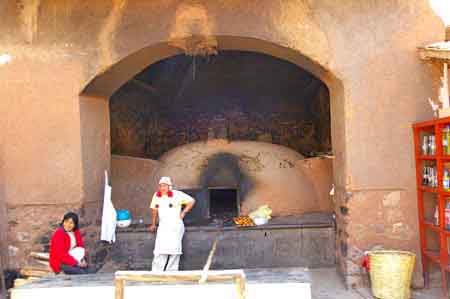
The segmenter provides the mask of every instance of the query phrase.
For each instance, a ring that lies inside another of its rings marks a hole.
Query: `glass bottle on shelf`
[[[422,149],[422,154],[424,155],[428,155],[428,151],[429,145],[428,137],[426,134],[423,138]]]
[[[422,176],[422,185],[424,186],[428,186],[429,182],[428,177],[428,167],[426,166],[423,167]]]
[[[448,155],[449,151],[449,135],[450,127],[448,126],[447,126],[443,128],[442,133],[442,150],[444,155]]]
[[[433,166],[431,167],[429,167],[429,178],[430,182],[429,187],[435,188],[438,185],[437,176],[436,168]]]
[[[434,166],[434,175],[435,181],[434,188],[437,188],[438,186],[438,181],[437,172],[437,168],[438,167]]]
[[[439,226],[439,210],[438,206],[435,207],[434,220],[434,224],[435,226]]]
[[[432,173],[432,182],[433,182],[431,187],[436,188],[438,185],[437,174],[436,167],[431,167]]]
[[[445,208],[445,228],[448,230],[450,230],[450,201],[447,201]]]
[[[428,139],[429,139],[429,155],[435,155],[436,150],[435,137],[434,135],[430,135]]]
[[[447,132],[447,152],[443,153],[446,155],[450,155],[450,125],[448,125],[446,126]]]
[[[450,189],[450,174],[448,169],[444,169],[443,182],[443,189],[448,190]]]

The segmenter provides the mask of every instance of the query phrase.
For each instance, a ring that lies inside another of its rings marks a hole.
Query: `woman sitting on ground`
[[[86,260],[85,261],[86,252],[82,238],[79,230],[77,214],[70,212],[65,214],[59,228],[54,233],[50,242],[50,266],[53,271],[58,274],[61,270],[66,274],[87,274],[92,272],[88,267]]]

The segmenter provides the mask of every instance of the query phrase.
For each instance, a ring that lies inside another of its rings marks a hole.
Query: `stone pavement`
[[[266,296],[270,293],[286,293],[284,298],[306,298],[301,295],[302,283],[311,283],[312,299],[374,299],[369,288],[350,290],[346,289],[341,279],[334,268],[321,268],[317,269],[299,268],[255,269],[245,269],[248,283],[248,290],[253,289],[251,298],[272,298],[277,296]],[[45,298],[60,298],[61,294],[67,294],[67,290],[71,289],[70,294],[76,296],[71,298],[80,298],[80,294],[84,292],[92,295],[96,292],[100,292],[102,298],[114,298],[113,273],[102,273],[101,274],[74,276],[60,275],[36,281],[13,290],[11,299]],[[230,289],[234,295],[234,288],[225,287],[219,290],[214,283],[208,284],[209,290],[201,290],[197,284],[193,285],[197,290],[193,289],[189,286],[181,283],[173,285],[173,282],[168,288],[185,288],[184,292],[195,292],[196,298],[209,298],[211,291],[217,295],[217,291],[222,292]],[[443,299],[438,277],[433,277],[430,289],[413,291],[411,299]],[[142,290],[135,294],[133,286],[144,285],[145,291],[149,291],[154,293],[171,291],[171,289],[163,289],[156,284],[154,289],[148,289],[149,283],[127,283],[130,288],[126,290],[132,298],[141,298]],[[264,293],[255,297],[255,286],[260,294],[264,288]]]
[[[374,299],[369,288],[350,290],[346,290],[341,279],[336,272],[335,268],[323,268],[321,269],[313,269],[309,270],[311,275],[312,285],[312,299]],[[417,290],[413,290],[411,299],[439,299],[444,298],[438,281],[431,284],[430,289]]]

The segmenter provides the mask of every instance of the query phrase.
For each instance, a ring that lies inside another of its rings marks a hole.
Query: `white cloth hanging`
[[[101,236],[101,240],[111,243],[115,242],[116,238],[115,234],[117,222],[117,214],[115,209],[112,203],[111,198],[112,187],[108,183],[108,175],[106,170],[105,173],[105,186],[104,197],[102,217]]]

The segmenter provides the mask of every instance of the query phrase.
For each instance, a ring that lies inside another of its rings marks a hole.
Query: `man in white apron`
[[[179,268],[179,263],[182,252],[182,240],[185,229],[184,228],[183,217],[193,208],[195,201],[192,197],[183,192],[176,190],[172,190],[172,183],[170,177],[162,177],[159,182],[159,191],[154,194],[151,203],[150,207],[152,211],[152,224],[150,228],[150,232],[155,232],[156,228],[157,218],[159,223],[156,238],[154,252],[154,258],[152,264],[152,271],[177,271]]]

